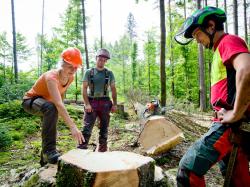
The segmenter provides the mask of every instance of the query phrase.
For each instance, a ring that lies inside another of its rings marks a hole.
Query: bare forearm
[[[89,105],[89,101],[87,93],[87,89],[85,88],[83,88],[83,98],[85,105]]]
[[[112,95],[113,105],[117,105],[117,94],[115,86],[113,89],[112,87]]]
[[[247,109],[250,103],[250,71],[247,69],[242,68],[236,72],[236,95],[234,107],[234,115],[240,118],[244,115],[244,113]]]

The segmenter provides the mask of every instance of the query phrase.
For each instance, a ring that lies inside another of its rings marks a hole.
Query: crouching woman
[[[63,101],[63,97],[67,89],[74,79],[74,75],[78,68],[82,66],[82,57],[79,49],[70,47],[64,50],[61,55],[61,65],[59,69],[55,69],[48,71],[41,75],[29,91],[24,94],[22,105],[25,111],[31,114],[41,116],[42,118],[42,142],[41,161],[41,165],[48,163],[56,163],[60,155],[56,149],[56,127],[58,119],[58,116],[61,116],[64,121],[70,129],[71,133],[73,137],[77,142],[79,144],[84,142],[84,138],[82,134],[78,129],[74,121],[70,117],[68,112],[64,105]]]

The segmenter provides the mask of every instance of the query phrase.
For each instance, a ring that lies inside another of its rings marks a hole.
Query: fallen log
[[[139,103],[135,103],[134,107],[140,120],[140,127],[141,131],[137,140],[142,147],[143,151],[150,155],[158,155],[166,152],[177,145],[178,144],[183,140],[184,136],[181,130],[174,124],[169,120],[168,120],[163,116],[158,115],[154,115],[146,117],[145,112],[146,107]],[[136,141],[135,146],[137,143]]]
[[[79,105],[83,105],[84,104],[83,100],[77,100],[69,99],[65,99],[64,102],[64,104],[70,104],[74,103]]]
[[[93,152],[89,150],[85,150],[75,149],[77,150],[72,150],[65,154],[61,156],[58,164],[58,168],[56,180],[56,186],[70,186],[85,187],[89,186],[98,187],[106,186],[111,187],[135,187],[142,186],[148,187],[153,186],[154,182],[155,163],[153,159],[149,157],[142,156],[134,153],[128,152],[122,152],[118,151],[101,153],[99,152]]]
[[[184,136],[181,130],[170,121],[165,118],[166,117],[160,116],[150,116],[144,125],[143,131],[142,131],[138,141],[142,147],[145,152],[150,155],[156,155],[167,152],[169,150],[174,147],[182,141]]]

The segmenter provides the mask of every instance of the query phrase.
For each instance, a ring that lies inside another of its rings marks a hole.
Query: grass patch
[[[3,164],[9,161],[11,157],[11,153],[9,152],[0,152],[0,164]]]

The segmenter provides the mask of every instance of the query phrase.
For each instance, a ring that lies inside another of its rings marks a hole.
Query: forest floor
[[[178,168],[178,164],[182,156],[190,145],[207,131],[210,124],[211,115],[205,114],[196,114],[187,113],[176,110],[171,110],[166,113],[165,117],[169,119],[184,132],[185,139],[175,147],[169,151],[161,155],[153,157],[156,161],[156,164],[162,168],[165,171]],[[15,184],[19,183],[27,172],[32,172],[32,169],[40,167],[39,164],[40,140],[41,142],[40,132],[35,133],[24,141],[25,146],[21,148],[17,146],[13,146],[8,154],[11,154],[8,161],[1,163],[0,176],[0,186],[12,186]],[[108,145],[109,147],[109,151],[128,151],[146,155],[142,151],[140,147],[132,147],[133,143],[137,140],[140,130],[139,125],[139,121],[135,113],[133,114],[129,114],[129,119],[120,119],[118,115],[112,115],[110,124]],[[70,150],[75,148],[76,144],[72,140],[66,127],[62,127],[59,122],[58,133],[58,145],[57,147],[61,153],[65,153]],[[205,175],[207,186],[213,187],[222,186],[223,182],[218,166],[216,165]],[[95,150],[96,141],[98,136],[98,129],[96,126],[91,137],[89,149]],[[81,119],[78,120],[79,129],[81,125]]]

